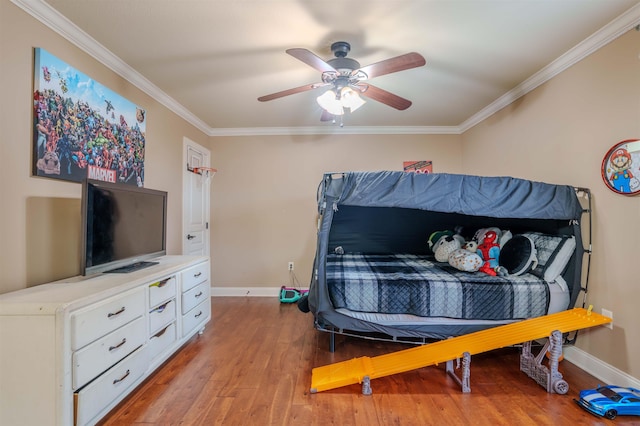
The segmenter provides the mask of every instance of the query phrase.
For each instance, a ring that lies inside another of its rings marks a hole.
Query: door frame
[[[189,206],[186,199],[186,195],[188,190],[189,179],[189,175],[193,166],[188,164],[188,148],[191,147],[195,150],[203,153],[203,163],[199,167],[210,167],[211,161],[211,154],[210,150],[190,139],[183,136],[182,172],[182,212],[181,235],[181,251],[184,255],[186,248],[186,240],[185,236],[187,232],[185,224]],[[206,195],[204,200],[206,224],[203,234],[204,238],[203,244],[205,248],[205,255],[210,256],[210,234],[211,230],[210,221],[210,180],[203,192]]]

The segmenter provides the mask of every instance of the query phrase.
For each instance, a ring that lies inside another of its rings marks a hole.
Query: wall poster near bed
[[[424,161],[403,161],[403,171],[408,172],[421,173],[425,174],[429,174],[433,172],[432,161],[428,161],[422,160]]]
[[[144,110],[69,65],[41,48],[35,48],[34,66],[33,123],[33,175],[78,182],[86,178],[116,183],[123,183],[143,187],[144,170],[146,114]]]

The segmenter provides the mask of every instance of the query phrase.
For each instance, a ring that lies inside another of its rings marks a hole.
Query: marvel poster
[[[145,111],[62,61],[43,49],[36,47],[34,65],[34,92],[33,175],[78,182],[86,178],[116,183],[124,183],[142,187],[144,179],[145,134],[146,122]]]

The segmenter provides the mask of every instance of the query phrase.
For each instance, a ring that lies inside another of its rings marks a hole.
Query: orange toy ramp
[[[576,308],[571,310],[517,322],[413,348],[375,357],[362,357],[315,368],[312,372],[312,383],[310,392],[314,393],[360,383],[367,377],[372,379],[400,373],[461,358],[465,352],[471,355],[538,339],[547,338],[555,331],[565,333],[608,323],[612,321],[611,319],[583,308]]]

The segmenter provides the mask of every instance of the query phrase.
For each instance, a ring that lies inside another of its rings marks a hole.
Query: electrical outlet
[[[294,269],[294,263],[295,262],[292,261],[288,262],[288,269],[289,271],[293,271]]]
[[[606,317],[611,318],[612,320],[610,323],[604,324],[604,327],[608,328],[612,330],[613,328],[613,315],[612,311],[608,310],[603,308],[601,311],[602,315]]]

